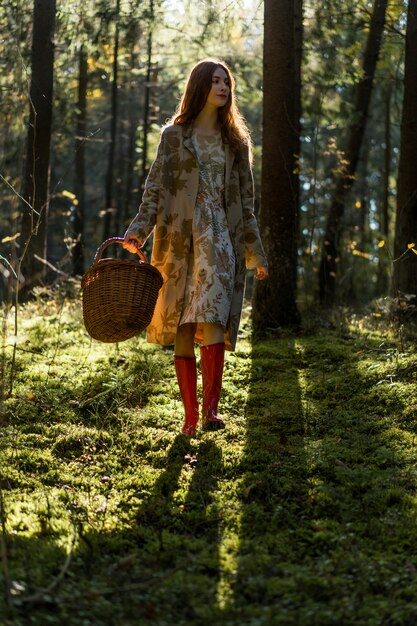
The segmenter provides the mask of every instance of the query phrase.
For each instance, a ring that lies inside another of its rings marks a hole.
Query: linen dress
[[[229,319],[234,287],[236,259],[229,232],[224,206],[225,182],[225,152],[220,132],[213,135],[205,135],[194,130],[192,134],[192,140],[199,166],[199,183],[192,227],[192,244],[188,262],[184,301],[180,324],[189,323],[216,323],[225,328]]]

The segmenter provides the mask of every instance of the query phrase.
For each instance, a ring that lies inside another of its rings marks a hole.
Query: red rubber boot
[[[197,374],[196,361],[195,357],[184,357],[174,356],[175,367],[178,383],[185,413],[185,421],[182,430],[183,434],[190,437],[194,435],[198,423],[199,411],[197,396]]]
[[[202,424],[204,429],[211,430],[216,430],[225,427],[224,421],[216,414],[222,386],[222,380],[224,361],[225,343],[218,343],[201,347],[201,365],[203,385],[203,401]]]

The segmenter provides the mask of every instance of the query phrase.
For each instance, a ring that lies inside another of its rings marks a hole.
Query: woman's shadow
[[[222,453],[215,441],[215,436],[209,435],[197,444],[191,442],[182,435],[178,435],[166,453],[164,470],[153,486],[152,493],[141,502],[136,514],[137,525],[134,531],[138,539],[141,550],[141,565],[155,576],[155,561],[157,560],[160,575],[156,595],[160,597],[165,616],[167,609],[166,598],[170,598],[169,607],[172,617],[179,615],[190,620],[202,619],[201,608],[212,606],[215,600],[219,578],[220,517],[215,499],[219,477],[222,471]],[[158,602],[153,606],[154,618],[158,618]],[[139,616],[140,607],[136,607],[135,615]],[[146,558],[149,546],[149,563]],[[149,618],[149,610],[143,616]],[[155,548],[158,554],[155,560]]]

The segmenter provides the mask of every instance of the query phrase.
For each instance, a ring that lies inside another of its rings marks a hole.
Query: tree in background
[[[78,97],[77,101],[76,122],[75,157],[75,187],[76,203],[73,210],[73,230],[74,244],[72,253],[73,257],[73,273],[75,276],[84,274],[84,229],[85,207],[85,153],[87,102],[87,91],[88,71],[87,54],[84,45],[81,44],[79,51]]]
[[[263,141],[260,228],[270,268],[269,280],[255,284],[253,303],[253,321],[255,331],[260,332],[268,328],[298,324],[300,319],[296,301],[298,223],[297,155],[295,151],[299,121],[295,119],[299,97],[297,93],[299,69],[295,67],[295,59],[300,57],[295,52],[295,24],[294,3],[290,0],[264,0],[263,109]]]
[[[141,35],[141,28],[138,20],[131,20],[126,36],[128,71],[126,90],[126,119],[123,128],[121,145],[126,149],[121,158],[124,168],[124,188],[120,200],[121,209],[118,213],[116,232],[123,233],[126,227],[139,204],[138,192],[139,184],[139,170],[136,157],[138,128],[141,110],[138,105],[142,91],[140,81],[135,73],[139,64],[139,51],[137,45]]]
[[[403,106],[401,124],[400,157],[398,177],[397,209],[395,233],[394,254],[396,258],[401,257],[394,265],[391,291],[394,297],[400,294],[410,294],[417,295],[417,259],[411,251],[403,256],[409,244],[417,244],[417,61],[417,0],[409,0],[405,46],[404,87]]]
[[[349,128],[343,168],[339,174],[332,202],[330,206],[323,239],[319,278],[320,304],[325,307],[330,308],[334,305],[336,279],[339,256],[339,246],[341,223],[344,213],[347,194],[353,184],[354,180],[367,119],[374,75],[384,29],[387,0],[375,0],[363,62],[363,76],[356,88],[353,121]]]
[[[110,133],[108,159],[106,179],[105,212],[103,227],[103,240],[109,238],[112,232],[112,218],[116,211],[113,205],[114,191],[115,154],[116,150],[116,139],[118,116],[118,80],[119,58],[119,44],[120,28],[119,24],[120,16],[120,0],[116,0],[113,17],[115,24],[115,29],[113,47],[112,82],[111,95]]]
[[[392,157],[391,124],[392,87],[389,83],[384,90],[384,161],[382,181],[382,196],[378,215],[379,221],[379,229],[383,241],[388,241],[390,233],[390,180]],[[386,256],[381,254],[378,260],[378,267],[376,291],[377,295],[387,295],[389,288],[389,273],[388,260]]]
[[[24,291],[45,281],[46,265],[47,220],[49,200],[49,184],[50,150],[52,119],[53,74],[54,52],[54,37],[56,6],[55,0],[35,0],[33,7],[33,26],[31,67],[32,71],[30,87],[30,114],[28,130],[26,161],[26,170],[22,196],[24,200],[22,223],[23,258],[21,266],[24,283]]]
[[[150,122],[151,85],[152,69],[153,41],[154,22],[155,18],[154,9],[154,4],[153,0],[150,0],[149,4],[148,19],[147,55],[146,68],[146,76],[143,113],[143,129],[142,152],[142,161],[140,181],[140,190],[143,188],[147,174],[148,168],[148,138]]]

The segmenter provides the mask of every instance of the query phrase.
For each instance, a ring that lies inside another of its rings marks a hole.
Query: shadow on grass
[[[86,483],[75,483],[74,490],[88,487],[88,477],[99,481],[103,470],[127,482],[118,490],[117,523],[81,524],[80,544],[61,586],[35,607],[17,607],[9,626],[55,623],[76,626],[81,623],[96,626],[163,626],[174,623],[180,626],[336,626],[410,626],[417,623],[416,451],[412,438],[417,436],[417,412],[409,386],[407,396],[387,373],[378,340],[329,335],[254,343],[246,365],[250,370],[245,416],[241,412],[243,394],[228,396],[237,421],[219,434],[206,434],[190,441],[171,434],[165,425],[162,438],[154,438],[152,445],[124,446],[116,458],[110,441],[102,440],[103,460],[94,465],[85,460]],[[66,557],[56,544],[51,553],[45,536],[26,540],[12,536],[10,548],[21,556],[27,548],[52,577]],[[16,576],[35,588],[41,583],[20,569]],[[60,441],[54,443],[60,464],[66,460]],[[414,381],[416,371],[410,366],[401,376]],[[365,369],[360,361],[375,356]],[[244,446],[241,454],[243,423],[246,427]],[[149,477],[139,476],[143,468],[149,469]],[[128,473],[118,473],[122,466],[130,468]],[[136,431],[125,433],[130,439]]]
[[[275,624],[276,608],[271,606],[271,600],[277,596],[276,582],[282,574],[282,565],[291,553],[296,559],[298,536],[302,535],[305,521],[308,492],[307,460],[304,445],[304,422],[298,376],[299,357],[296,351],[294,339],[287,342],[266,342],[254,343],[252,347],[250,386],[246,410],[246,442],[239,470],[243,476],[241,496],[241,518],[236,576],[233,584],[231,601],[224,607],[222,624]]]
[[[141,600],[124,617],[135,616],[139,621],[149,619],[155,624],[162,623],[167,619],[173,623],[179,619],[189,623],[203,623],[208,609],[213,605],[219,574],[219,517],[213,497],[217,489],[217,483],[222,465],[221,450],[213,440],[204,441],[194,444],[182,436],[178,436],[167,453],[167,464],[165,470],[155,483],[151,493],[140,505],[137,512],[137,526],[132,533],[141,539],[141,563],[138,573],[139,579],[143,579],[143,567],[149,567],[149,576],[155,576],[155,565],[160,574],[152,599],[152,611],[144,610]],[[147,547],[151,548],[147,562]]]
[[[40,593],[38,600],[27,603],[18,601],[5,624],[16,626],[28,624],[64,623],[69,626],[84,623],[99,625],[187,623],[204,623],[215,598],[219,572],[219,515],[213,499],[222,465],[221,450],[213,440],[204,440],[194,444],[180,434],[175,438],[167,451],[162,471],[149,492],[141,501],[132,518],[133,522],[119,531],[108,533],[91,529],[88,524],[79,525],[80,541],[64,580],[59,584],[58,593]],[[50,544],[45,538],[36,539],[32,536],[27,546],[31,561],[37,555],[38,581],[27,571],[21,572],[27,588],[19,591],[23,600],[48,578],[48,570],[54,577],[65,558],[65,553],[56,546],[52,537]],[[11,538],[10,548],[15,557],[25,549],[23,539]],[[25,561],[20,554],[20,563]]]
[[[254,344],[252,356],[252,379],[249,399],[247,440],[243,465],[246,474],[242,496],[242,514],[236,576],[231,602],[225,607],[223,623],[294,626],[359,625],[376,626],[417,623],[417,606],[414,600],[417,589],[417,547],[415,454],[412,459],[403,451],[408,434],[402,431],[401,416],[407,400],[376,373],[368,375],[358,368],[358,359],[366,357],[366,352],[378,351],[380,342],[367,340],[363,351],[352,345],[351,339],[335,336],[333,345],[311,337],[289,342],[287,352],[280,352],[279,345]]]

